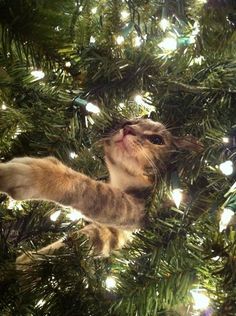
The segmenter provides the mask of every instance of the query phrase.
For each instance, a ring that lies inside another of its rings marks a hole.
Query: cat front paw
[[[29,163],[27,163],[27,158],[24,161],[22,157],[18,159],[14,159],[8,163],[4,163],[0,164],[0,191],[6,193],[15,199],[19,200],[31,198],[33,189],[32,185],[33,179],[32,169]]]
[[[47,192],[47,182],[50,177],[50,172],[54,169],[56,165],[61,164],[55,158],[51,157],[40,159],[33,158],[27,157],[21,158],[16,158],[7,163],[0,164],[0,191],[6,193],[16,200],[36,199],[43,198],[43,189]]]

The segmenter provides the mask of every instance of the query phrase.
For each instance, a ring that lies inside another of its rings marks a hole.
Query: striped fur
[[[49,200],[66,206],[70,206],[81,211],[91,224],[82,229],[81,233],[86,234],[91,240],[96,252],[107,256],[112,249],[117,249],[123,246],[131,231],[142,227],[145,220],[145,203],[154,185],[159,179],[165,168],[165,164],[175,147],[176,140],[162,124],[146,119],[138,119],[134,121],[128,122],[103,140],[106,163],[110,174],[110,181],[107,183],[96,181],[85,175],[69,168],[53,157],[41,158],[40,159],[27,157],[14,159],[7,163],[0,164],[0,191],[7,193],[13,198],[19,200]],[[61,240],[40,250],[39,253],[51,252],[65,244]],[[163,144],[152,143],[149,139],[149,135],[157,135],[163,139]],[[25,262],[26,258],[22,255],[17,262]]]

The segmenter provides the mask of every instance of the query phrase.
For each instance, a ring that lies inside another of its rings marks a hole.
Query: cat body
[[[170,157],[171,152],[175,151],[177,147],[195,147],[196,143],[192,145],[189,141],[175,137],[160,123],[147,119],[138,119],[127,121],[117,130],[103,140],[105,159],[110,178],[108,183],[94,180],[84,174],[77,172],[66,166],[53,157],[39,158],[22,157],[14,159],[7,163],[0,164],[0,191],[4,192],[17,200],[44,200],[53,201],[65,206],[70,206],[81,211],[90,223],[80,231],[90,238],[97,251],[105,255],[109,254],[111,250],[120,248],[133,230],[144,227],[145,221],[145,203],[153,188],[157,184],[161,174],[165,169],[167,161]],[[62,239],[42,249],[38,252],[44,254],[64,246],[64,241]],[[27,262],[27,256],[23,255],[18,258],[18,262]]]

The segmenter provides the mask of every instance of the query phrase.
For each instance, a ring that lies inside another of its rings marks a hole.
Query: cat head
[[[165,169],[172,153],[178,149],[199,150],[200,146],[194,138],[175,137],[171,133],[163,124],[147,119],[136,119],[124,121],[116,131],[110,134],[110,136],[104,139],[105,159],[110,173],[115,170],[121,173],[124,172],[131,176],[147,176],[150,182],[150,176],[158,177]]]

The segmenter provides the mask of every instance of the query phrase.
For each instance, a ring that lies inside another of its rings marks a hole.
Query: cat
[[[121,248],[134,230],[145,227],[146,218],[145,213],[145,203],[152,191],[154,185],[158,185],[161,173],[165,172],[172,153],[179,149],[198,150],[201,145],[191,137],[175,137],[163,124],[149,119],[138,118],[124,121],[122,125],[108,136],[102,139],[106,163],[109,173],[109,182],[96,181],[81,173],[77,172],[66,166],[54,157],[38,158],[23,157],[14,159],[9,162],[0,164],[0,191],[6,193],[14,199],[19,200],[45,200],[52,201],[65,206],[70,206],[81,211],[85,217],[90,223],[82,229],[81,233],[87,235],[90,239],[97,253],[107,256],[112,250]],[[65,239],[60,240],[39,250],[38,254],[47,254],[65,246]],[[31,254],[24,254],[17,258],[17,263],[26,263],[30,260]]]

